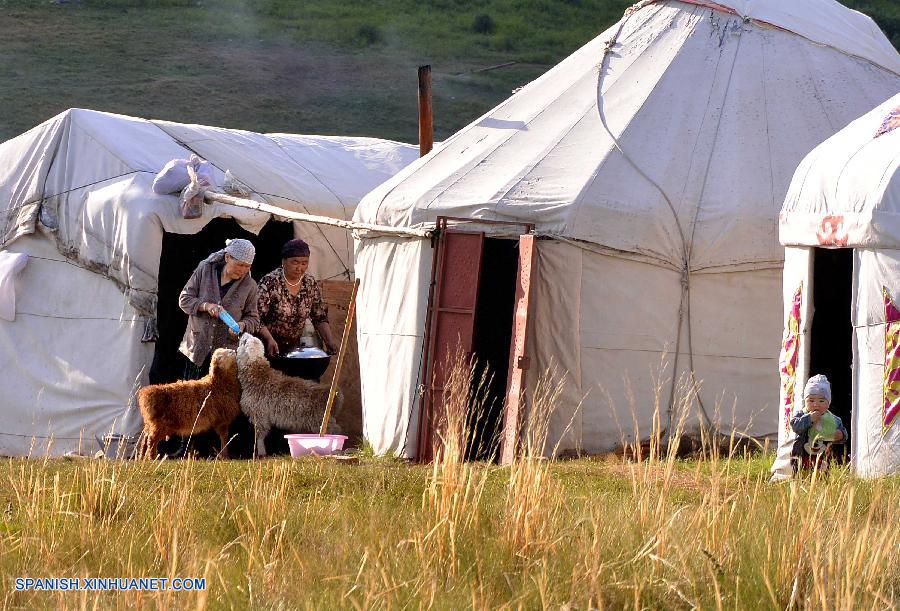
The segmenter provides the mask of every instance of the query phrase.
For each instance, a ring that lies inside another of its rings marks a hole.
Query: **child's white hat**
[[[831,389],[831,384],[825,375],[819,374],[809,377],[804,390],[804,398],[814,395],[823,397],[830,403],[832,398]]]

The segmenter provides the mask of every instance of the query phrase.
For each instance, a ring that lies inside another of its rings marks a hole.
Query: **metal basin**
[[[331,357],[323,351],[317,348],[303,348],[292,350],[282,356],[267,356],[272,367],[288,375],[318,381],[327,369],[330,363]]]

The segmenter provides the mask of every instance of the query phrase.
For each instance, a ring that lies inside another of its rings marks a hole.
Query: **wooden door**
[[[467,232],[449,229],[441,232],[436,247],[436,256],[433,273],[434,285],[425,340],[427,348],[425,357],[423,406],[419,425],[418,460],[425,462],[432,460],[434,456],[435,442],[434,428],[440,422],[449,360],[460,348],[466,356],[471,356],[484,241],[484,232]]]

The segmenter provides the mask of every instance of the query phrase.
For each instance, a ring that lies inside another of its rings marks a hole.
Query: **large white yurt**
[[[828,375],[834,385],[831,410],[842,418],[850,433],[850,455],[854,471],[868,477],[900,471],[900,349],[900,94],[858,119],[812,151],[798,167],[780,215],[780,240],[785,246],[784,288],[785,322],[781,360],[781,396],[779,414],[779,455],[774,467],[776,478],[790,475],[789,455],[794,436],[790,428],[790,415],[803,407],[803,386],[808,377],[817,373]]]
[[[539,375],[555,364],[569,378],[551,425],[551,437],[564,450],[604,451],[648,433],[657,410],[665,428],[685,414],[676,412],[676,384],[699,390],[691,402],[690,424],[702,417],[722,429],[756,436],[775,435],[777,360],[782,324],[779,308],[783,252],[776,233],[777,215],[796,165],[819,143],[900,89],[900,56],[871,19],[830,0],[663,0],[633,5],[621,21],[367,196],[357,209],[356,220],[398,227],[444,227],[431,241],[369,235],[357,242],[357,272],[361,279],[359,326],[365,435],[377,450],[414,455],[434,424],[429,395],[439,391],[437,350],[455,333],[468,351],[482,353],[503,383],[517,384],[525,367],[526,399]],[[519,246],[515,237],[528,231],[538,239]],[[517,415],[503,415],[506,436]],[[454,244],[443,248],[441,236],[450,235]],[[515,306],[517,327],[509,332]]]
[[[180,213],[178,195],[158,195],[150,189],[155,176],[171,159],[184,159],[194,152],[211,163],[215,187],[221,189],[227,169],[251,191],[250,198],[289,211],[349,220],[362,196],[419,156],[416,147],[378,139],[252,133],[247,131],[155,121],[73,108],[0,145],[0,388],[0,455],[36,455],[94,451],[104,435],[134,435],[142,426],[132,396],[147,380],[158,341],[157,312],[160,277],[180,265],[188,276],[198,259],[225,245],[220,238],[196,254],[180,236],[198,235],[223,218],[234,219],[222,238],[237,230],[257,233],[276,222],[269,213],[218,203],[205,206],[201,218],[186,220]],[[346,229],[296,221],[273,247],[276,254],[283,240],[298,236],[309,240],[313,252],[311,272],[319,279],[338,278],[349,280],[353,274],[352,239]],[[169,300],[175,305],[184,277]],[[16,274],[16,260],[26,263]],[[177,336],[170,352],[175,355]]]

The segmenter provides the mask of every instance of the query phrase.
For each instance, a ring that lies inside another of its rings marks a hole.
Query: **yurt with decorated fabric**
[[[785,321],[780,364],[779,454],[773,469],[776,480],[791,476],[790,453],[794,437],[789,421],[792,414],[803,408],[803,390],[806,379],[819,373],[830,377],[833,386],[831,410],[844,421],[849,433],[849,458],[855,472],[868,477],[900,471],[900,240],[900,95],[895,96],[855,121],[812,151],[797,169],[780,214],[779,236],[785,247],[784,286]]]
[[[313,216],[347,222],[362,196],[419,156],[416,147],[379,139],[254,133],[247,131],[142,119],[73,108],[0,145],[0,404],[0,455],[35,455],[95,452],[107,436],[133,436],[142,429],[133,396],[166,357],[175,356],[185,323],[164,333],[163,310],[178,310],[177,296],[199,260],[224,247],[224,238],[263,236],[257,246],[257,261],[269,249],[280,263],[280,249],[285,240],[302,236],[312,249],[311,272],[318,280],[353,279],[352,239],[346,228],[299,220],[285,222],[251,206],[272,205],[287,218]],[[230,183],[246,206],[214,202],[201,205],[197,218],[185,218],[177,194],[160,193],[152,188],[156,175],[173,160],[187,160],[194,154],[206,161],[210,186],[220,192]],[[160,349],[167,338],[173,341],[164,352]]]
[[[539,375],[553,367],[567,376],[549,432],[561,451],[605,451],[650,434],[657,414],[667,432],[684,418],[692,428],[703,422],[722,431],[761,437],[775,436],[783,249],[777,238],[777,216],[797,164],[817,145],[900,89],[900,56],[871,19],[832,0],[645,0],[628,9],[621,21],[369,194],[356,210],[356,220],[396,227],[435,229],[432,240],[361,234],[357,247],[357,274],[361,277],[359,326],[365,435],[377,450],[425,457],[439,410],[441,350],[459,344],[489,364],[497,376],[491,421],[502,422],[505,440],[515,436],[522,414],[514,389],[525,384],[525,409]]]

